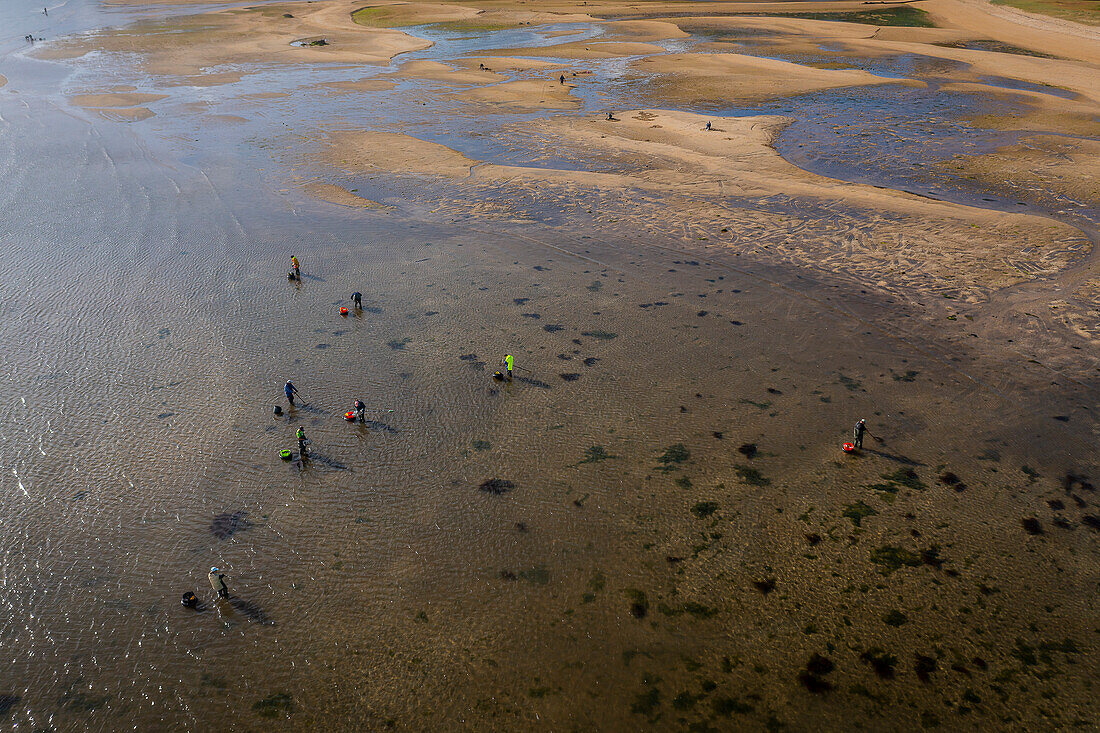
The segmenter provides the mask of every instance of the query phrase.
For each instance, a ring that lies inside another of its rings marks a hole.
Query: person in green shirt
[[[296,435],[298,443],[298,448],[300,459],[303,460],[308,456],[308,451],[306,447],[307,441],[303,426],[299,426],[296,432]]]
[[[512,355],[508,353],[502,360],[501,364],[505,369],[506,379],[512,382],[514,360]]]

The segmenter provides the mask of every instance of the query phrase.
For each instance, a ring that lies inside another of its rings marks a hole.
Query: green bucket
[[[280,457],[284,460],[290,460],[292,456],[292,451],[288,449],[284,449],[280,451]]]

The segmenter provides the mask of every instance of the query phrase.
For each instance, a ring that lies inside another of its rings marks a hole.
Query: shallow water
[[[0,405],[2,599],[0,648],[9,653],[0,695],[0,721],[21,730],[342,728],[597,728],[783,722],[793,728],[907,722],[955,697],[954,682],[930,694],[905,672],[895,684],[878,679],[849,647],[882,644],[907,657],[941,648],[990,658],[994,675],[1018,668],[1009,648],[973,649],[974,635],[936,609],[973,604],[977,585],[997,589],[973,625],[1028,644],[1073,638],[1085,669],[1095,654],[1090,601],[1041,610],[1067,581],[1086,589],[1092,571],[1070,564],[1094,551],[1085,527],[1039,539],[1054,549],[1034,554],[1018,535],[1018,516],[1036,512],[1038,488],[1053,495],[1065,470],[1093,470],[1083,388],[1016,391],[1010,378],[963,350],[946,353],[896,322],[892,303],[803,279],[801,273],[691,254],[639,231],[594,233],[578,213],[542,211],[546,223],[429,222],[405,211],[358,213],[298,196],[279,156],[349,102],[314,95],[308,85],[346,74],[333,69],[271,70],[225,90],[194,90],[171,100],[140,126],[119,125],[65,105],[64,94],[90,85],[110,59],[69,67],[5,57],[9,86],[0,91],[0,231],[10,263],[0,297],[0,360],[8,385]],[[404,82],[372,120],[511,161],[523,153],[462,135],[461,116],[435,126],[439,108],[395,124],[419,82]],[[294,93],[239,126],[199,127],[182,106],[200,98],[234,110],[228,96],[290,81]],[[832,677],[906,702],[885,705],[843,689],[827,705],[798,688],[795,676],[812,652],[831,653],[842,668]],[[929,563],[885,577],[865,559],[871,546],[940,547],[958,581]],[[1059,684],[1069,717],[1096,712],[1065,652],[1046,650],[1056,661],[1038,669]],[[886,442],[845,463],[836,448],[856,416],[867,416]],[[927,489],[867,490],[903,465],[915,465]],[[372,183],[396,199],[423,196],[424,179],[392,177]],[[282,462],[299,424],[312,440],[313,460]],[[504,351],[516,354],[520,379],[503,385],[488,378]],[[226,571],[232,601],[216,602],[204,576],[212,564]],[[870,622],[900,604],[913,620],[900,634]],[[272,417],[288,377],[302,389],[304,405]],[[845,508],[855,491],[876,510],[855,532]],[[935,485],[941,463],[963,478],[970,494]],[[357,397],[367,402],[369,423],[349,424],[342,417]],[[364,313],[341,317],[337,310],[356,289],[364,293]],[[287,283],[284,268],[291,253],[303,260],[303,282]],[[1041,690],[1012,690],[1006,707],[1033,705]],[[204,600],[201,614],[179,605],[187,589]],[[73,9],[73,31],[104,18]],[[761,447],[751,465],[734,448],[749,441]],[[811,553],[803,537],[810,531],[827,538]],[[479,489],[493,479],[512,484],[500,493]],[[524,117],[501,115],[489,128]]]

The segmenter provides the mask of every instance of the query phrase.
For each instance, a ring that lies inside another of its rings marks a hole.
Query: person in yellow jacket
[[[291,256],[291,262],[292,268],[296,277],[296,278],[300,280],[300,264],[296,256]]]
[[[501,362],[501,366],[505,368],[505,376],[508,381],[512,381],[514,360],[512,355],[509,354],[504,356]]]

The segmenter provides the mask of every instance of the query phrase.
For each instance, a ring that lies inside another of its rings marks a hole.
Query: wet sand
[[[0,645],[15,650],[0,689],[0,720],[20,728],[439,729],[876,730],[1085,727],[1095,718],[1097,542],[1097,291],[1096,84],[1088,42],[1049,25],[1029,34],[1008,22],[977,34],[974,5],[929,0],[937,29],[730,14],[789,10],[783,3],[719,3],[401,4],[351,21],[352,2],[290,3],[221,10],[184,2],[151,7],[125,0],[107,23],[78,14],[51,44],[5,51],[0,205],[0,229],[14,263],[0,297],[8,398],[0,402],[5,479]],[[299,424],[312,440],[312,461],[280,461]],[[872,431],[859,455],[838,450],[860,416]],[[216,601],[204,576],[212,564],[226,571],[232,600]],[[934,45],[995,41],[1060,58]],[[301,388],[305,403],[274,419],[286,378]],[[858,12],[861,3],[799,3],[800,12]],[[489,378],[506,350],[519,367],[511,384]],[[342,419],[356,397],[369,405],[364,425]],[[364,293],[364,311],[339,315],[353,290]],[[285,279],[291,253],[304,264],[300,283]],[[179,605],[184,590],[200,595],[198,611]],[[744,69],[743,83],[702,86]]]

